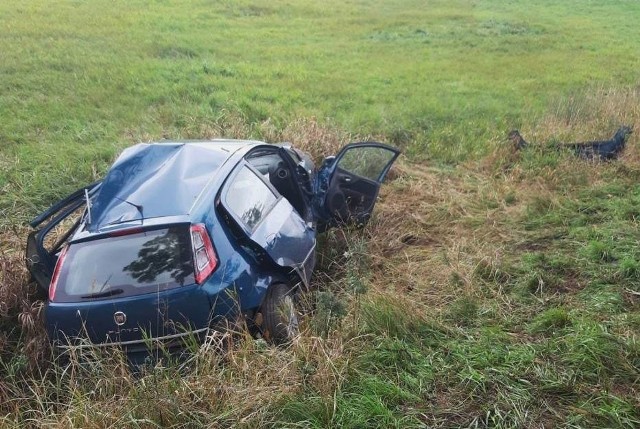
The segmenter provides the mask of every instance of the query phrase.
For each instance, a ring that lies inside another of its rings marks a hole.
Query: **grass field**
[[[620,124],[640,125],[639,1],[418,1],[406,0],[261,2],[192,0],[118,1],[32,0],[0,4],[0,427],[50,426],[57,427],[639,427],[640,423],[640,186],[640,153],[636,128],[621,160],[605,164],[586,162],[551,148],[557,142],[608,138]],[[308,296],[301,340],[286,348],[272,348],[242,335],[214,338],[185,364],[170,364],[133,377],[118,356],[101,356],[91,365],[62,367],[53,363],[41,329],[41,303],[36,302],[21,260],[28,220],[61,196],[101,175],[122,148],[140,141],[224,136],[292,142],[319,157],[352,140],[374,138],[400,146],[405,153],[384,189],[373,220],[363,231],[334,231],[325,237],[316,291]],[[518,128],[532,144],[528,150],[514,155],[504,139],[511,128]]]

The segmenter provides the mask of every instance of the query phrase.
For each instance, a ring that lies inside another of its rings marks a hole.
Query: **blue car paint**
[[[209,182],[215,178],[214,172],[230,157],[228,152],[214,145],[175,143],[164,144],[140,144],[127,149],[119,157],[109,171],[102,184],[102,188],[92,201],[91,222],[87,227],[88,232],[99,232],[102,227],[127,221],[179,215],[189,215],[193,204],[198,201],[200,194]]]
[[[71,243],[103,238],[113,228],[166,225],[168,220],[203,222],[212,239],[220,265],[203,285],[189,285],[156,293],[123,298],[114,297],[86,302],[63,303],[51,302],[47,304],[46,319],[56,322],[47,324],[50,338],[57,338],[61,332],[70,337],[86,335],[92,343],[141,341],[143,336],[160,337],[172,336],[187,329],[198,330],[208,327],[213,318],[221,316],[231,319],[241,312],[254,309],[260,305],[268,286],[277,280],[282,281],[287,279],[286,273],[258,260],[260,251],[239,244],[237,238],[226,229],[227,223],[213,204],[224,181],[249,150],[255,146],[231,145],[235,152],[208,147],[204,143],[137,145],[125,151],[114,164],[102,183],[102,187],[92,200],[92,221],[72,239]],[[301,228],[302,219],[290,220],[292,207],[282,198],[277,205],[285,208],[269,216],[268,221],[279,223],[284,235],[276,241],[281,251],[294,250],[290,255],[275,260],[282,267],[297,265],[295,247],[286,247],[287,231],[302,231],[311,244],[304,249],[315,247],[315,234],[305,226]],[[128,314],[128,321],[120,327],[113,325],[113,315],[117,312]],[[203,174],[197,175],[185,166],[193,165]],[[208,175],[202,166],[216,166]],[[265,228],[274,226],[264,221]],[[133,204],[143,206],[141,211]]]
[[[316,241],[315,237],[316,231],[302,220],[283,197],[271,211],[276,215],[267,217],[255,230],[251,237],[259,246],[264,248],[275,263],[282,267],[290,267],[297,271],[301,280],[306,286],[310,283],[312,271],[315,265],[315,251]]]
[[[220,317],[233,318],[240,312],[249,313],[260,306],[269,286],[275,282],[285,282],[295,278],[307,285],[315,265],[315,235],[314,220],[327,222],[331,215],[324,208],[323,201],[339,158],[324,164],[315,176],[308,177],[313,168],[308,157],[300,163],[316,196],[307,201],[313,215],[304,220],[285,198],[280,197],[269,215],[252,231],[248,231],[224,206],[223,195],[233,171],[245,165],[244,157],[252,150],[275,148],[262,142],[221,140],[210,142],[140,144],[125,150],[116,161],[102,182],[90,187],[91,219],[87,216],[68,241],[72,243],[103,238],[112,232],[134,227],[153,228],[185,223],[191,224],[204,223],[213,243],[220,265],[202,285],[192,284],[156,293],[120,298],[116,296],[74,303],[47,302],[46,319],[50,338],[66,341],[62,338],[87,335],[92,343],[113,342],[137,346],[147,337],[171,337],[189,329],[200,332]],[[128,320],[120,326],[113,323],[116,312],[128,314]],[[36,226],[54,210],[37,217]]]

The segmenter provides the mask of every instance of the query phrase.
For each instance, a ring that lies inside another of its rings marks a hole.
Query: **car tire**
[[[264,338],[268,341],[275,344],[285,344],[290,342],[299,334],[299,318],[296,306],[295,295],[293,288],[284,283],[275,283],[269,288],[261,309],[263,319],[262,328]]]

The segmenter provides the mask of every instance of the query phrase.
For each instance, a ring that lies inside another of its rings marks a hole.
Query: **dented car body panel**
[[[365,223],[370,216],[381,182],[400,151],[379,143],[361,143],[348,145],[335,157],[326,161],[317,173],[309,156],[288,146],[252,141],[215,140],[209,141],[138,144],[123,151],[102,180],[80,189],[34,219],[27,246],[27,265],[38,285],[50,295],[44,312],[50,339],[60,345],[67,345],[81,339],[92,345],[117,344],[134,348],[155,340],[174,339],[193,333],[200,334],[224,320],[234,319],[241,314],[251,319],[260,308],[269,286],[279,282],[308,286],[315,266],[316,235],[319,231],[341,223]],[[353,150],[369,151],[372,156],[364,158]]]

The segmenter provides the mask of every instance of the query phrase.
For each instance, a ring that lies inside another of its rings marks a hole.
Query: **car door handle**
[[[352,178],[345,176],[340,179],[342,183],[350,183],[352,182]]]

